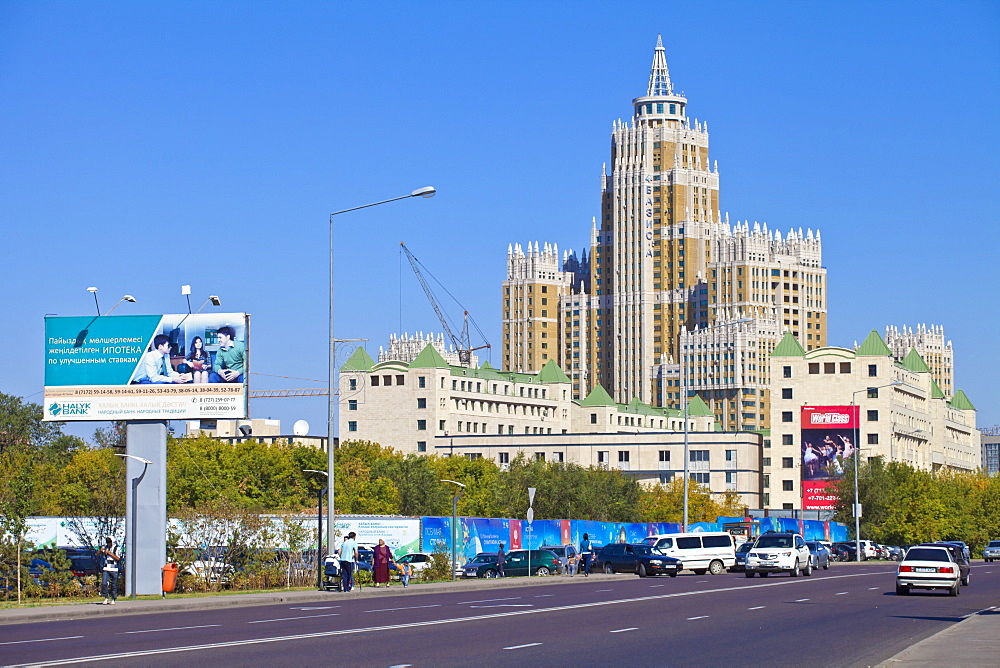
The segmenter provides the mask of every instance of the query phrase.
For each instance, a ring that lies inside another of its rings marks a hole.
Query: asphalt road
[[[383,590],[367,598],[331,593],[327,602],[204,610],[0,626],[0,663],[11,665],[107,664],[116,665],[349,665],[353,666],[550,664],[556,666],[624,662],[639,666],[756,665],[871,666],[984,608],[996,605],[1000,594],[1000,564],[974,564],[971,584],[955,599],[941,592],[894,595],[894,565],[836,564],[809,577],[791,578],[785,575],[748,579],[739,574],[642,579],[627,575],[587,579],[577,577],[572,584],[521,586],[513,581],[504,589],[419,593],[419,588]]]

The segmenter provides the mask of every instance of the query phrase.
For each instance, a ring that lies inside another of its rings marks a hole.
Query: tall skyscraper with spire
[[[622,404],[634,399],[656,406],[679,406],[681,385],[700,394],[726,429],[755,429],[767,426],[768,354],[786,330],[792,332],[807,350],[826,345],[826,272],[822,266],[820,233],[791,230],[785,236],[755,222],[743,221],[733,224],[719,212],[719,166],[710,160],[708,124],[688,116],[688,98],[674,90],[662,41],[658,36],[645,95],[632,99],[632,120],[614,122],[611,135],[611,157],[603,172],[600,223],[592,224],[590,257],[567,254],[546,276],[562,276],[558,320],[544,326],[558,331],[558,348],[546,348],[574,382],[574,393],[582,399],[598,384]],[[517,334],[542,328],[538,309],[515,308],[507,301],[504,310],[504,360],[507,370],[537,371],[546,360],[529,356],[526,338]],[[509,248],[505,301],[510,299],[533,259]],[[521,299],[539,299],[525,291]]]

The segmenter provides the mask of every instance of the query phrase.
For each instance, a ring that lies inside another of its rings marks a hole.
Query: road
[[[108,664],[113,665],[302,665],[415,666],[543,664],[558,666],[624,662],[639,666],[755,665],[872,666],[979,610],[996,605],[1000,595],[1000,565],[976,563],[970,584],[957,599],[938,591],[895,596],[893,564],[836,564],[809,577],[790,578],[784,575],[750,579],[737,574],[649,578],[621,575],[530,586],[511,583],[507,588],[419,593],[419,588],[383,590],[372,596],[330,593],[329,602],[188,611],[168,614],[123,615],[0,627],[0,662],[6,665]]]

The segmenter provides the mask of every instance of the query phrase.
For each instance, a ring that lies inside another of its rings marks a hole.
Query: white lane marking
[[[541,645],[541,643],[529,643],[520,645],[505,647],[502,649],[507,650],[512,650],[530,647],[534,646]]]
[[[850,592],[837,592],[839,593],[835,593],[835,595],[845,595],[849,593]]]
[[[295,610],[301,610],[305,611],[316,610],[332,609],[342,607],[338,605],[332,606],[322,606],[300,607],[292,607],[288,609]]]
[[[706,618],[708,618],[708,616],[697,616],[688,618],[686,619],[690,621],[692,620],[696,620]]]
[[[273,622],[293,620],[323,617],[334,616],[339,616],[341,613],[328,613],[322,614],[301,616],[270,619],[249,621],[248,624]]]
[[[458,602],[457,605],[476,603],[480,603],[500,601],[514,600],[518,600],[523,597],[517,596],[519,597],[514,597],[500,598],[480,600],[468,601]]]
[[[537,595],[534,597],[552,597],[555,595],[551,594],[546,594],[542,595]]]
[[[636,627],[628,627],[630,628],[626,628],[614,630],[610,631],[610,633],[618,633],[631,631],[638,630],[638,628]]]
[[[440,604],[434,604],[432,605],[414,606],[380,609],[369,610],[363,611],[367,613],[389,611],[393,611],[411,609],[431,608],[436,607],[441,607]]]
[[[505,604],[483,605],[474,605],[468,606],[471,608],[489,608],[512,607],[533,607],[533,604],[512,604],[509,603]]]
[[[788,579],[781,581],[712,589],[645,596],[627,599],[620,599],[533,609],[500,612],[464,617],[330,631],[265,638],[261,638],[197,645],[70,658],[45,662],[12,665],[7,668],[26,668],[30,666],[49,666],[132,658],[146,656],[238,647],[257,644],[324,638],[346,635],[469,622],[513,616],[555,612],[602,606],[659,600],[670,598],[708,594],[746,589],[788,586],[808,581],[803,579]],[[879,572],[829,576],[812,580],[855,578],[884,574]]]
[[[656,584],[658,585],[650,585],[650,588],[664,587],[666,585],[660,584]]]
[[[806,602],[810,600],[809,598],[804,598],[802,599],[798,599],[793,602]]]
[[[595,590],[595,592],[610,592],[614,590],[612,589],[598,589],[600,590]]]
[[[709,581],[707,580],[703,580],[699,581],[695,581],[695,583],[705,583]]]
[[[411,664],[398,664],[394,665],[389,667],[390,668],[409,668],[413,665]]]
[[[871,587],[867,589],[870,591],[881,589],[878,587]]]
[[[754,606],[756,607],[751,607],[747,609],[749,610],[756,610],[763,609],[767,606]]]
[[[30,640],[14,641],[0,642],[0,645],[7,645],[29,643],[45,642],[62,640],[71,639],[76,639],[83,638],[83,636],[71,636],[67,637],[51,638]]]
[[[155,632],[166,631],[183,630],[201,628],[218,627],[222,625],[218,624],[212,624],[210,625],[203,625],[183,627],[176,627],[157,629],[142,630],[126,632],[121,632],[121,634],[135,634]]]

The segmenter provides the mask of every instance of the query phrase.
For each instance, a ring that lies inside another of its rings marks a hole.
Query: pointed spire
[[[665,55],[665,50],[662,43],[662,37],[658,35],[649,81],[647,92],[647,96],[665,96],[673,94],[673,89],[668,70]]]

